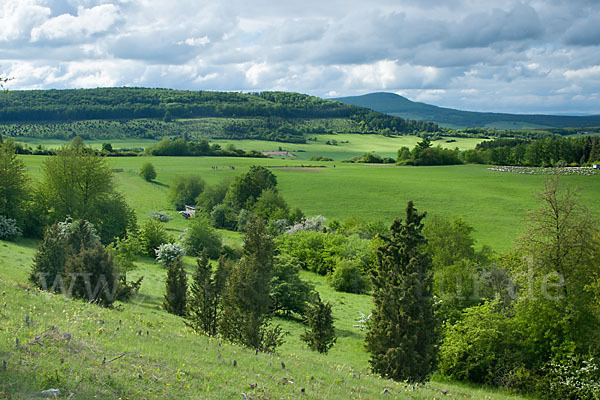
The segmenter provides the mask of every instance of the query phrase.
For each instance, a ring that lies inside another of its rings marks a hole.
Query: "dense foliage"
[[[173,180],[169,187],[169,192],[168,196],[171,203],[172,203],[176,210],[184,210],[186,205],[194,205],[196,199],[202,192],[204,190],[205,184],[204,180],[198,175],[178,175]]]
[[[28,178],[25,173],[25,166],[22,160],[18,159],[17,157],[15,144],[11,138],[4,140],[0,137],[0,215],[11,219],[20,220],[23,216],[23,207],[29,194],[28,185]]]
[[[393,134],[406,134],[438,131],[437,125],[429,122],[412,121],[333,101],[296,93],[279,92],[245,93],[135,88],[101,88],[97,89],[11,91],[0,98],[0,122],[9,123],[2,125],[4,133],[10,136],[60,137],[67,138],[80,134],[87,138],[109,138],[108,132],[117,132],[120,137],[147,137],[156,138],[170,135],[180,137],[190,134],[200,137],[210,131],[212,137],[227,138],[251,138],[305,143],[305,133],[331,133],[328,120],[337,119],[345,120],[345,132]],[[211,127],[215,125],[210,119],[218,119],[217,129],[206,130],[206,123],[196,124],[192,119],[204,119]],[[316,125],[309,121],[322,120]]]
[[[473,150],[464,151],[464,162],[500,165],[531,166],[557,166],[582,165],[600,162],[600,137],[594,136],[586,136],[584,137],[566,138],[556,137],[539,140],[500,139],[482,142]]]
[[[598,384],[598,365],[596,360],[600,352],[600,341],[597,328],[600,324],[600,305],[597,299],[599,245],[600,232],[589,211],[582,207],[575,192],[562,186],[556,179],[547,181],[544,191],[540,195],[540,207],[530,214],[526,230],[515,250],[497,260],[510,277],[500,284],[505,293],[486,300],[481,304],[466,308],[456,321],[447,321],[440,350],[440,372],[448,377],[503,386],[527,392],[534,392],[545,398],[596,399],[594,389]]]
[[[168,312],[180,316],[185,316],[187,312],[187,276],[181,257],[177,257],[167,265],[167,275],[165,283],[165,289],[166,287],[163,303],[163,308]]]
[[[42,186],[44,205],[49,223],[64,220],[67,216],[78,219],[84,219],[90,222],[95,226],[102,241],[108,243],[116,238],[125,236],[127,229],[137,223],[134,211],[129,207],[120,193],[115,190],[111,170],[106,160],[85,146],[80,138],[76,137],[70,144],[62,147],[55,157],[48,158],[44,163],[44,173]]]
[[[253,150],[249,151],[245,151],[241,149],[237,149],[233,144],[229,144],[223,148],[218,144],[210,145],[207,139],[200,139],[196,141],[189,141],[183,138],[173,140],[169,138],[165,138],[157,144],[146,149],[145,153],[150,155],[159,156],[216,156],[239,157],[245,157],[262,158],[267,157],[260,152]]]
[[[451,150],[443,148],[440,146],[433,147],[431,141],[427,138],[425,138],[415,146],[411,152],[406,146],[398,150],[398,157],[396,163],[399,165],[415,165],[419,166],[424,165],[447,165],[462,164],[463,162],[460,157],[460,153],[458,149]]]
[[[189,226],[184,232],[182,240],[188,255],[194,256],[198,256],[204,252],[210,258],[217,259],[220,253],[222,245],[222,243],[220,236],[210,224],[210,220],[200,215],[191,219]]]
[[[153,181],[157,176],[156,170],[152,163],[148,162],[143,164],[141,168],[140,167],[139,175],[149,182]]]

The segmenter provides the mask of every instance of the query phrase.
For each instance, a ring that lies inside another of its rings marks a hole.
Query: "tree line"
[[[432,141],[426,138],[421,141],[412,149],[404,146],[398,150],[396,165],[451,165],[467,163],[519,166],[544,167],[584,166],[600,162],[600,137],[594,136],[586,136],[584,137],[553,137],[539,140],[519,139],[515,138],[484,141],[478,144],[475,149],[461,151],[457,149],[448,149],[433,145]],[[383,158],[371,156],[369,162],[384,162]]]
[[[25,122],[42,121],[49,122],[95,120],[118,120],[148,118],[170,122],[174,118],[184,119],[214,117],[227,118],[255,117],[292,119],[345,118],[355,120],[364,132],[389,132],[393,134],[403,134],[421,131],[433,132],[438,130],[437,125],[429,122],[413,121],[386,115],[354,106],[348,106],[336,101],[325,100],[312,96],[283,92],[267,92],[246,94],[230,92],[189,91],[162,89],[128,88],[101,88],[95,89],[11,91],[0,99],[0,122]]]

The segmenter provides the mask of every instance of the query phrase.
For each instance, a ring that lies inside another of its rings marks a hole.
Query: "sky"
[[[0,77],[13,78],[5,85],[9,90],[81,88],[129,86],[202,90],[247,91],[279,90],[299,92],[327,98],[382,91],[397,93],[415,101],[466,110],[521,113],[600,114],[600,0],[594,0],[343,0],[44,0],[0,0]]]

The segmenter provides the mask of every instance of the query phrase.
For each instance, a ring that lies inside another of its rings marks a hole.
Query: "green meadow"
[[[245,150],[270,151],[286,150],[294,154],[298,160],[308,160],[313,156],[323,156],[338,161],[349,159],[356,155],[360,155],[366,152],[375,152],[383,156],[396,158],[398,149],[403,146],[413,148],[421,138],[414,136],[407,136],[385,137],[380,135],[356,134],[334,134],[328,135],[320,134],[308,137],[318,139],[314,141],[310,140],[305,144],[297,144],[258,140],[232,140],[210,139],[210,144],[215,143],[224,146],[232,144],[237,148]],[[103,143],[110,142],[114,149],[135,148],[146,148],[157,143],[159,140],[145,139],[113,139],[109,140],[86,140],[86,144],[100,150]],[[474,148],[482,140],[475,138],[443,138],[432,143],[447,148],[458,148],[462,150]],[[68,142],[57,139],[19,137],[17,141],[34,147],[42,145],[48,148],[56,148]],[[327,144],[329,142],[337,141],[337,145]]]
[[[403,215],[407,201],[413,200],[419,210],[447,217],[461,217],[475,228],[475,235],[479,245],[488,245],[500,253],[509,250],[522,230],[527,211],[537,207],[536,194],[542,189],[545,177],[541,175],[529,175],[492,171],[481,165],[467,165],[432,167],[400,167],[392,165],[370,165],[333,162],[312,162],[296,160],[234,158],[220,157],[125,157],[107,159],[115,171],[115,182],[137,212],[139,220],[144,220],[151,211],[170,210],[175,217],[175,212],[167,200],[168,186],[175,175],[198,174],[210,185],[246,171],[252,164],[270,166],[277,177],[280,190],[290,205],[302,209],[306,216],[322,215],[328,218],[344,219],[353,216],[390,223],[396,217]],[[600,196],[600,176],[563,176],[562,181],[581,190],[582,199],[594,213],[599,213],[595,203]],[[136,175],[144,162],[150,162],[156,167],[158,175],[156,182],[148,183]],[[44,157],[40,156],[23,156],[33,176],[38,176]],[[175,232],[185,229],[185,220],[178,217],[166,225]]]

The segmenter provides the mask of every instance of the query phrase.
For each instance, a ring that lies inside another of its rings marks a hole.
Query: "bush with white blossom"
[[[22,231],[17,225],[17,220],[10,218],[6,218],[0,214],[0,240],[12,240],[17,238],[22,235]]]
[[[166,243],[160,245],[155,251],[156,259],[162,266],[166,268],[172,263],[179,258],[182,258],[185,254],[185,250],[183,246],[179,243]]]

